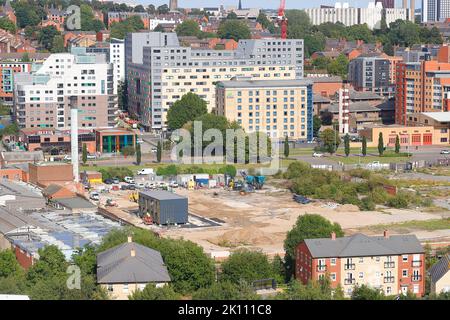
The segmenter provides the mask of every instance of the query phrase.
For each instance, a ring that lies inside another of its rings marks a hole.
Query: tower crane
[[[286,0],[281,0],[280,2],[280,6],[278,10],[278,23],[281,28],[281,38],[283,39],[287,39],[288,23],[288,21],[285,15],[285,12]]]

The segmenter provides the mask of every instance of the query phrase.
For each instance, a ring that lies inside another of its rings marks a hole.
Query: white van
[[[137,173],[137,175],[145,175],[154,174],[154,169],[150,168],[146,168],[139,170]]]

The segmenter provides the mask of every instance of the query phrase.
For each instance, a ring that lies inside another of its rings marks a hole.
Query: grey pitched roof
[[[429,272],[432,282],[435,282],[442,278],[450,269],[450,254],[447,254],[444,256],[436,263],[430,268]]]
[[[72,198],[68,198],[56,199],[55,201],[65,207],[71,209],[91,209],[96,208],[96,206],[90,202],[80,197],[74,197]]]
[[[349,109],[350,113],[359,112],[378,112],[381,110],[376,107],[372,106],[367,102],[363,101],[359,102],[354,102],[349,103]],[[338,104],[332,104],[328,107],[328,111],[332,113],[337,113],[339,112],[339,108]]]
[[[158,200],[166,200],[183,199],[187,199],[184,197],[171,192],[159,190],[154,190],[156,191],[140,191],[139,194],[145,195]]]
[[[331,103],[331,100],[319,94],[314,94],[313,97],[313,102],[316,103]]]
[[[415,235],[398,235],[387,237],[389,238],[374,236],[376,237],[371,237],[361,234],[356,234],[351,236],[338,238],[334,240],[330,238],[312,239],[306,239],[305,243],[314,258],[341,257],[375,256],[422,253],[425,251]]]
[[[171,282],[170,277],[161,255],[158,251],[133,242],[127,242],[103,252],[97,255],[97,283],[139,283],[162,282]],[[133,249],[135,252],[135,256],[130,255]]]
[[[305,78],[312,81],[315,83],[328,83],[341,82],[343,81],[341,77],[339,76],[317,76],[311,77],[309,76]]]
[[[383,98],[383,97],[377,94],[370,92],[365,92],[353,90],[350,90],[349,92],[349,96],[350,100],[382,100]]]
[[[2,157],[5,161],[42,161],[44,160],[43,151],[33,151],[29,152],[21,151],[13,151],[7,152],[5,151],[1,153]]]
[[[43,189],[42,193],[45,195],[50,196],[57,192],[63,188],[64,187],[59,185],[53,184],[52,184]]]

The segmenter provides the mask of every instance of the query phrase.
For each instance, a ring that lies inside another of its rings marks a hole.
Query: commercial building
[[[27,151],[41,150],[45,153],[53,155],[67,154],[70,153],[71,147],[71,143],[70,130],[30,128],[21,129],[19,133],[19,140],[23,145]],[[81,154],[83,144],[86,145],[88,153],[96,153],[96,138],[95,133],[87,129],[79,129],[78,132],[79,150]]]
[[[382,8],[381,3],[375,5],[372,1],[367,8],[361,8],[351,7],[344,3],[345,4],[336,3],[335,7],[305,8],[304,10],[308,15],[312,24],[314,25],[318,25],[329,22],[334,23],[340,22],[347,26],[366,24],[371,29],[379,29],[381,26],[381,22],[384,14],[387,25],[398,20],[407,20],[414,21],[414,15],[413,10],[405,8]]]
[[[357,133],[361,129],[368,125],[375,124],[381,124],[382,120],[381,115],[381,110],[367,102],[361,101],[363,102],[357,102],[349,103],[348,110],[348,117],[349,131],[352,133]],[[339,112],[339,108],[338,104],[332,104],[326,109],[333,114],[333,120],[338,121]]]
[[[74,178],[73,175],[72,164],[66,163],[39,162],[38,162],[36,163],[29,163],[29,182],[34,185],[45,187],[51,184],[62,184],[66,183],[73,182]]]
[[[381,290],[385,295],[396,295],[410,292],[419,297],[425,294],[425,260],[424,249],[415,235],[390,235],[386,230],[383,236],[366,236],[362,234],[356,234],[352,236],[339,238],[333,233],[330,238],[306,239],[296,247],[295,274],[296,278],[306,285],[311,279],[316,281],[330,275],[331,287],[335,288],[339,285],[343,288],[345,296],[350,296],[356,285],[367,285]]]
[[[366,55],[361,55],[349,62],[348,77],[349,83],[353,86],[355,90],[362,91],[367,91],[386,96],[393,96],[395,92],[395,82],[392,78],[395,74],[395,65],[385,56],[377,54],[370,54]]]
[[[448,145],[448,133],[441,133],[441,129],[436,129],[432,126],[420,126],[414,127],[399,125],[367,125],[359,131],[359,135],[367,137],[367,147],[376,147],[378,144],[378,138],[380,133],[382,134],[385,146],[394,148],[397,136],[399,136],[401,146],[411,148],[430,145]]]
[[[312,82],[308,80],[281,80],[275,81],[253,80],[245,80],[233,79],[230,81],[218,82],[216,92],[216,111],[218,115],[224,116],[230,121],[235,121],[247,132],[265,132],[269,136],[273,138],[282,138],[287,136],[292,139],[301,139],[311,141],[313,137],[313,103]]]
[[[125,41],[125,57],[129,110],[132,115],[136,116],[146,129],[159,130],[166,128],[166,113],[170,106],[188,92],[194,92],[207,102],[209,111],[216,107],[215,84],[221,81],[226,81],[237,76],[251,77],[255,80],[274,80],[301,79],[303,75],[303,40],[297,39],[278,39],[240,40],[236,50],[198,50],[181,46],[175,33],[170,33],[148,32],[150,33],[129,33]]]
[[[407,125],[416,127],[419,126],[432,126],[434,129],[434,137],[433,141],[437,144],[437,143],[442,144],[450,143],[450,112],[426,112],[420,113],[409,114],[407,118]]]
[[[130,236],[127,242],[100,253],[97,256],[97,283],[106,289],[112,299],[125,300],[137,290],[143,290],[147,284],[153,284],[159,288],[171,282],[171,279],[160,252],[142,245],[133,242]]]
[[[140,191],[138,203],[139,205],[139,215],[143,216],[147,214],[151,216],[153,222],[160,225],[179,224],[186,224],[188,221],[188,198],[166,191]]]
[[[113,65],[107,62],[105,55],[87,54],[85,48],[72,48],[72,53],[64,53],[52,54],[45,62],[30,73],[15,74],[14,93],[14,119],[18,124],[20,128],[51,128],[68,129],[70,125],[70,105],[77,105],[79,112],[79,124],[80,128],[115,126],[115,113],[118,109],[117,97],[114,93]]]
[[[408,114],[413,113],[450,111],[449,93],[450,91],[450,63],[446,62],[432,61],[427,60],[414,63],[399,63],[397,66],[397,72],[395,100],[395,119],[396,123],[406,125]]]
[[[104,153],[113,153],[120,152],[126,147],[136,147],[136,134],[132,131],[116,128],[100,128],[94,130],[95,137],[96,143],[96,148],[97,152]]]
[[[438,294],[448,292],[450,292],[450,254],[445,254],[441,259],[432,266],[429,271],[431,287],[430,289],[431,293]]]

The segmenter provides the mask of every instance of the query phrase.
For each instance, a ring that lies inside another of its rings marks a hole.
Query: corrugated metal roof
[[[387,238],[383,237],[369,237],[362,234],[356,234],[349,237],[343,237],[333,240],[330,238],[310,239],[306,239],[305,242],[311,253],[314,258],[341,257],[374,256],[420,253],[424,252],[423,248],[415,235],[395,235]]]
[[[181,196],[177,194],[171,192],[159,190],[154,190],[156,191],[140,191],[139,194],[140,196],[141,194],[158,200],[169,200],[182,199],[186,199],[186,197]]]
[[[80,197],[75,197],[73,198],[68,198],[56,199],[55,201],[65,207],[71,209],[91,209],[96,208],[96,206],[90,202]]]
[[[171,282],[170,277],[161,255],[158,251],[132,242],[127,242],[101,253],[97,255],[97,283],[138,283],[161,282]],[[130,254],[134,250],[135,255]]]

